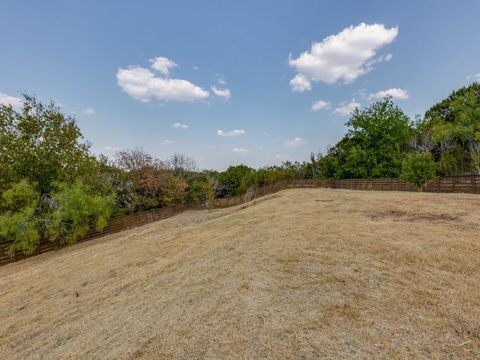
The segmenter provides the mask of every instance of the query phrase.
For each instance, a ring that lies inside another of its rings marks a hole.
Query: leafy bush
[[[95,227],[99,232],[105,227],[108,219],[111,215],[113,205],[115,200],[113,196],[107,196],[91,195],[88,188],[82,182],[77,180],[74,184],[58,184],[56,192],[52,195],[53,210],[46,215],[45,228],[45,237],[49,240],[55,242],[62,243],[66,242],[70,244],[74,243],[81,237],[86,235],[91,227]]]
[[[252,185],[251,180],[251,175],[255,170],[245,165],[239,165],[237,166],[231,166],[225,171],[220,174],[219,179],[220,184],[217,190],[217,196],[223,197],[226,196],[233,196],[242,194]]]
[[[400,178],[409,182],[414,185],[419,189],[422,189],[429,181],[434,179],[436,175],[436,170],[437,166],[432,157],[430,153],[425,152],[423,153],[409,153],[402,163],[402,170],[400,176]]]
[[[38,207],[40,196],[27,181],[23,180],[3,192],[1,199],[1,205],[2,215],[0,215],[0,237],[4,239],[12,240],[13,242],[9,248],[9,252],[12,256],[18,249],[26,254],[32,254],[38,245],[40,239],[40,235],[36,218],[36,212]]]

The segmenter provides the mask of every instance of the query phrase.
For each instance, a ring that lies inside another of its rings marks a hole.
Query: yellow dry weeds
[[[186,213],[173,218],[5,266],[0,268],[0,359],[46,358],[107,359],[143,358],[150,359],[237,359],[395,358],[480,358],[480,195],[351,191],[320,189],[286,190],[251,205],[216,211]]]

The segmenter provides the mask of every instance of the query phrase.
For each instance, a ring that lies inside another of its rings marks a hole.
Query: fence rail
[[[234,197],[214,199],[202,205],[190,205],[180,204],[167,207],[154,209],[111,218],[102,231],[90,230],[88,234],[76,242],[82,242],[135,227],[171,217],[188,210],[217,209],[225,208],[242,204],[263,196],[275,193],[282,190],[294,188],[325,188],[359,190],[394,191],[418,191],[415,187],[408,183],[397,178],[374,178],[370,179],[324,179],[290,180],[283,181],[248,191],[242,195]],[[428,183],[424,190],[426,192],[451,193],[465,193],[480,194],[480,176],[468,176],[442,177]],[[7,253],[12,241],[0,241],[0,266],[15,261],[28,257],[22,253],[18,252],[11,256]],[[61,248],[69,244],[59,244],[46,241],[42,241],[32,256]]]

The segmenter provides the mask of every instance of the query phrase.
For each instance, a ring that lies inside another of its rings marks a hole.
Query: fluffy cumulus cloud
[[[408,91],[400,88],[393,88],[381,91],[380,91],[376,93],[370,94],[369,98],[372,99],[376,100],[381,99],[387,96],[389,96],[397,100],[405,100],[409,98],[409,96]]]
[[[229,99],[231,97],[231,93],[229,89],[223,89],[216,87],[218,86],[213,85],[211,88],[213,93],[217,96],[225,99]]]
[[[171,69],[178,66],[175,62],[165,57],[157,57],[149,61],[152,63],[151,67],[159,72],[164,75],[169,75]]]
[[[17,108],[21,107],[23,102],[22,101],[20,98],[8,95],[9,94],[1,93],[0,91],[0,104],[5,105],[11,105],[12,107]]]
[[[334,113],[344,116],[350,115],[355,109],[356,108],[360,108],[362,104],[358,103],[355,99],[353,99],[349,102],[342,103],[339,107],[337,107],[334,111]]]
[[[176,79],[157,76],[152,70],[138,66],[131,66],[127,68],[119,68],[116,75],[118,85],[128,94],[139,101],[148,102],[153,96],[162,102],[171,101],[181,101],[190,102],[203,100],[209,97],[209,92],[194,84],[184,79]],[[169,70],[173,65],[166,65],[164,60],[160,65],[154,58],[152,65],[152,69],[159,71],[162,75],[167,75]],[[167,59],[165,58],[155,58],[158,59]]]
[[[178,129],[187,129],[189,128],[188,125],[180,123],[181,122],[175,122],[172,126],[173,128]]]
[[[306,144],[307,142],[308,141],[300,137],[296,137],[290,140],[286,140],[284,143],[284,147],[289,148],[294,148],[302,146]]]
[[[311,82],[307,76],[303,74],[297,74],[290,82],[290,84],[292,88],[295,92],[302,92],[311,90],[312,86],[311,87]]]
[[[360,76],[365,74],[372,70],[373,64],[391,59],[392,55],[377,56],[377,52],[381,47],[394,41],[398,34],[398,27],[387,28],[381,24],[368,24],[362,23],[356,26],[347,27],[338,34],[328,36],[320,42],[313,43],[310,49],[295,58],[290,55],[288,64],[299,73],[290,81],[293,90],[300,92],[310,90],[313,82],[323,82],[329,84],[333,84],[339,81],[350,83]]]
[[[326,101],[322,100],[318,100],[312,104],[312,111],[319,111],[325,109],[329,109],[330,107],[330,103]]]
[[[234,147],[232,150],[233,153],[241,154],[245,154],[249,152],[249,150],[245,148],[242,148]]]
[[[236,129],[229,131],[226,132],[220,129],[216,131],[218,136],[227,137],[232,137],[244,135],[246,132],[245,130],[241,129]]]
[[[88,107],[83,110],[82,109],[82,114],[87,116],[91,116],[95,115],[96,112],[95,111],[92,107]]]

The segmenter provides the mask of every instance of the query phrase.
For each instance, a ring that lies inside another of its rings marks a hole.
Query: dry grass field
[[[379,359],[444,358],[480,359],[480,195],[351,191],[320,189],[285,190],[243,206],[223,210],[185,213],[176,217],[8,265],[0,267],[0,359],[263,359],[372,358]]]

